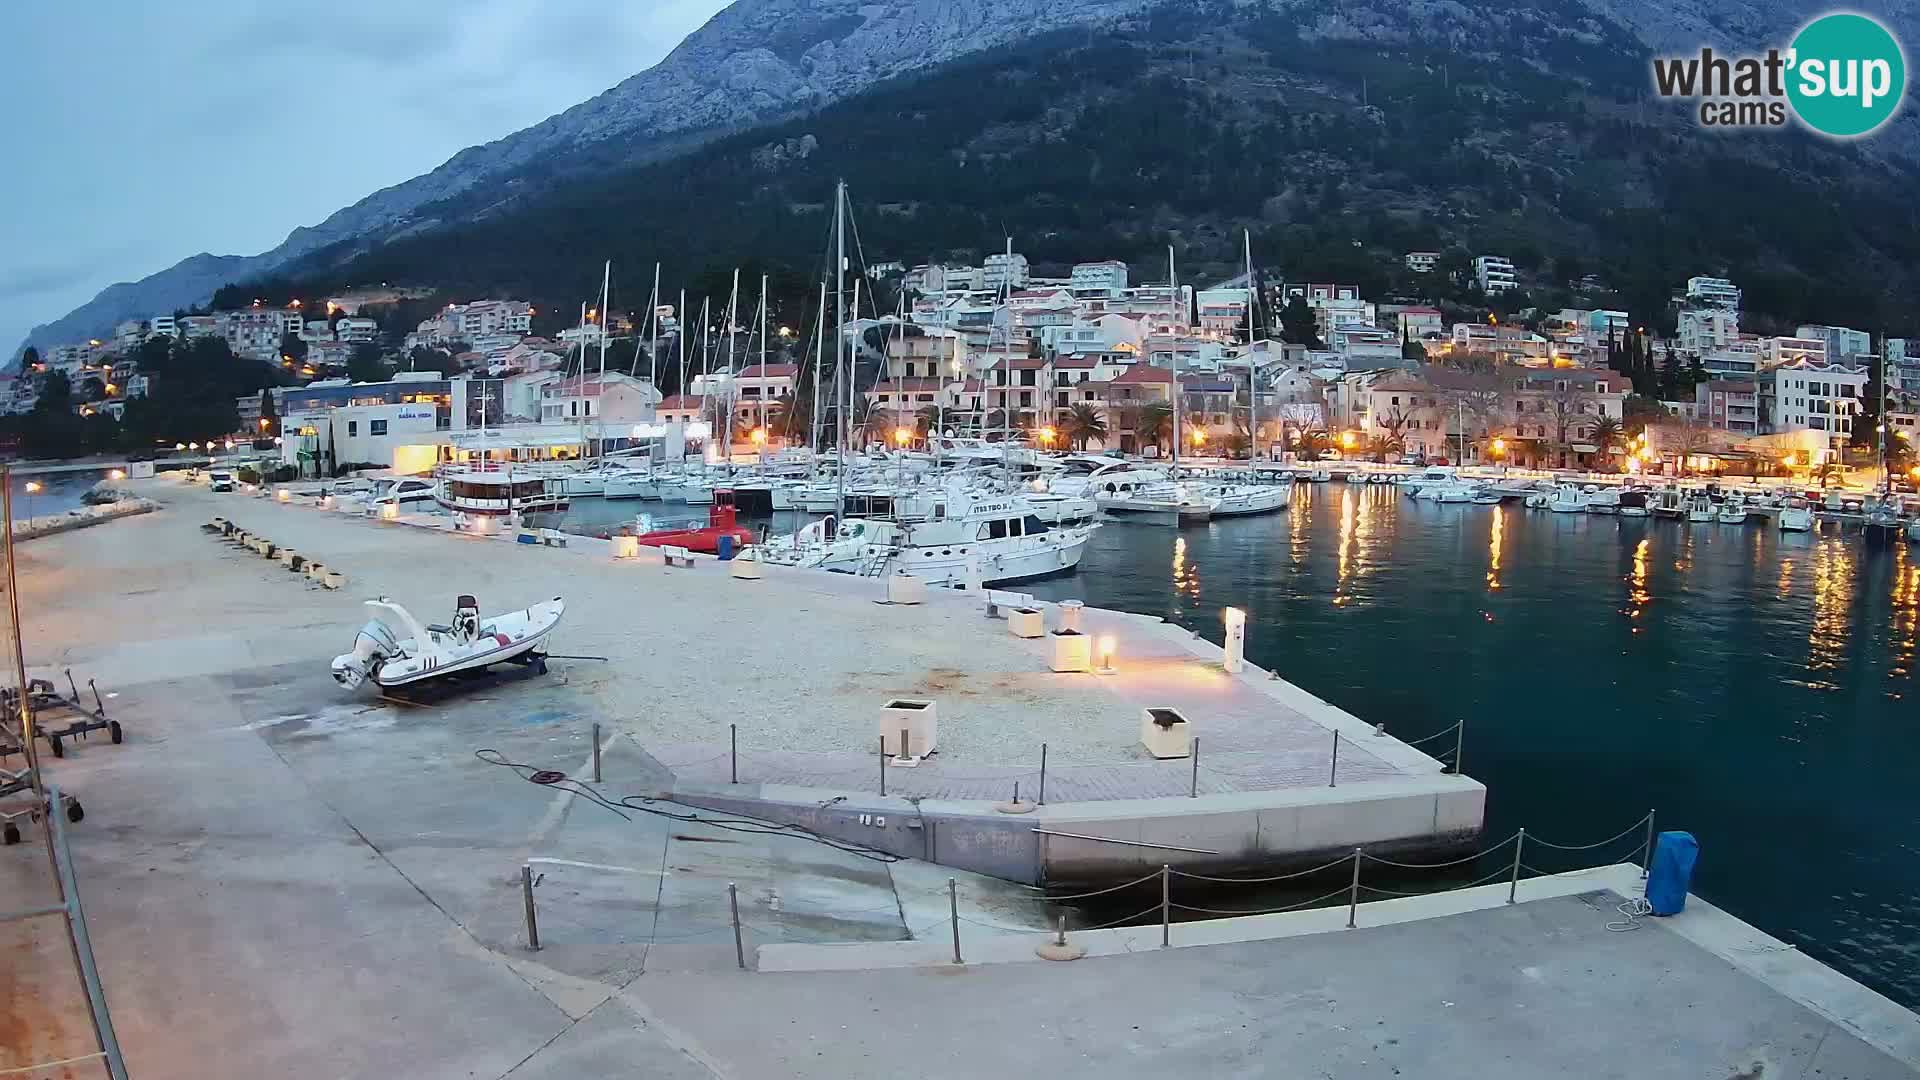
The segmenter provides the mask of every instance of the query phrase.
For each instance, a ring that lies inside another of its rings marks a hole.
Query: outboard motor
[[[399,643],[394,637],[390,628],[377,619],[368,623],[356,637],[353,651],[334,658],[331,667],[332,674],[338,684],[348,689],[356,689],[388,659],[400,654]]]

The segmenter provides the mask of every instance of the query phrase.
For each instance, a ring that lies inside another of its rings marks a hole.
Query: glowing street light
[[[125,479],[126,475],[125,471],[117,468],[109,471],[109,479],[116,481]]]
[[[267,430],[270,425],[269,419],[265,417],[258,418],[258,427],[263,431]]]
[[[1341,434],[1341,444],[1344,449],[1351,449],[1355,447],[1357,443],[1357,438],[1354,432],[1350,431],[1346,431]]]
[[[33,527],[34,518],[33,509],[33,496],[43,490],[43,485],[39,482],[30,480],[25,485],[25,491],[28,496],[29,522],[29,530]]]
[[[1492,442],[1490,448],[1493,454],[1498,455],[1504,454],[1506,448],[1506,444],[1504,438],[1495,438]]]
[[[1051,426],[1045,426],[1038,430],[1038,436],[1044,445],[1051,447],[1057,436],[1056,429]]]
[[[763,428],[757,427],[751,431],[750,436],[751,441],[758,446],[766,443],[768,436],[767,431]]]
[[[1196,448],[1203,447],[1206,441],[1206,436],[1204,431],[1196,429],[1192,432],[1191,439]]]
[[[903,427],[899,427],[894,430],[894,435],[896,442],[900,447],[905,448],[911,441],[913,433],[909,428]]]

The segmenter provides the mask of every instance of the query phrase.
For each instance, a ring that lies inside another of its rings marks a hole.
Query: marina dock
[[[1355,930],[1345,907],[1175,925],[1166,951],[1158,925],[1074,933],[1092,955],[1071,965],[1029,960],[1053,919],[1036,891],[1001,879],[1104,880],[1140,864],[1285,866],[1332,847],[1441,852],[1476,843],[1483,788],[1257,668],[1227,677],[1218,648],[1153,619],[1088,611],[1087,630],[1119,638],[1114,677],[1048,672],[1043,641],[1015,638],[971,597],[935,594],[918,607],[884,606],[884,583],[801,572],[738,582],[712,561],[688,571],[610,557],[602,544],[530,547],[155,482],[164,510],[22,549],[22,604],[33,663],[97,673],[132,726],[125,747],[81,746],[53,775],[87,797],[88,819],[71,830],[103,978],[134,1076],[822,1077],[977,1076],[983,1070],[1145,1078],[1178,1067],[1285,1075],[1480,1077],[1920,1076],[1920,1028],[1911,1014],[1704,903],[1626,934],[1607,930],[1637,876],[1631,867],[1520,881],[1433,896],[1360,903]],[[334,687],[325,667],[364,619],[360,596],[383,592],[434,618],[463,590],[492,612],[558,593],[570,602],[554,651],[551,675],[432,706],[397,708]],[[917,693],[942,704],[941,752],[917,768],[890,770],[882,799],[873,739],[880,699]],[[11,983],[31,1063],[87,1041],[73,988]],[[659,816],[691,803],[804,822],[912,857],[887,863],[811,841]],[[1176,705],[1202,723],[1198,795],[1191,762],[1129,759],[1143,702]],[[325,560],[349,581],[327,590],[198,528],[217,513]],[[599,721],[605,798],[672,793],[675,804],[629,799],[625,815],[480,760],[477,750],[586,781]],[[1038,773],[1037,742],[1049,743],[1047,806],[1004,815],[1012,780]],[[40,859],[0,858],[0,893],[32,901]],[[60,935],[3,939],[14,956],[64,957]],[[523,865],[539,908],[541,948],[528,948],[521,913]],[[739,729],[739,784],[729,777],[728,724]],[[737,895],[744,942],[733,940],[729,896]]]

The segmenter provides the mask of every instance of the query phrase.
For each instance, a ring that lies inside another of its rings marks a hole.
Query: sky
[[[497,139],[572,106],[651,66],[726,4],[726,0],[340,0],[314,7],[249,0],[91,0],[84,3],[9,3],[6,34],[0,35],[0,148],[0,352],[9,353],[33,326],[63,315],[112,283],[139,279],[198,252],[252,255],[278,245],[295,226],[310,225],[376,191],[430,170],[467,146]]]

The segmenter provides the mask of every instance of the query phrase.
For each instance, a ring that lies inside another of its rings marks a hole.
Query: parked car
[[[235,490],[236,484],[233,473],[222,470],[209,472],[209,490],[213,492],[230,492]]]

